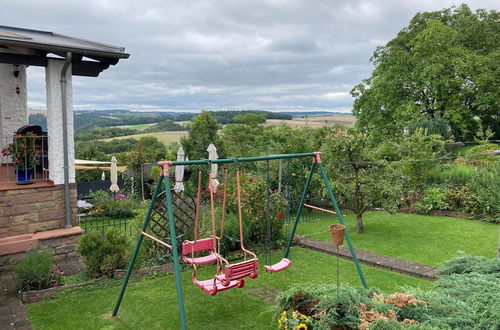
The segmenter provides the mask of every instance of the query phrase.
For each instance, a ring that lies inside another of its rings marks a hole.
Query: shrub
[[[492,259],[481,256],[471,256],[461,251],[459,251],[453,258],[449,260],[444,262],[439,268],[439,272],[441,275],[464,274],[470,273],[489,274],[500,274],[500,258]]]
[[[498,329],[500,325],[500,268],[500,260],[469,256],[461,253],[441,266],[441,277],[435,282],[434,289],[426,292],[413,288],[405,288],[404,292],[387,294],[375,289],[367,289],[342,286],[337,296],[335,285],[305,285],[295,286],[280,295],[276,318],[279,326],[289,319],[289,315],[303,315],[311,320],[306,329],[474,329]]]
[[[52,286],[62,285],[64,282],[64,272],[58,268],[52,272],[53,266],[53,256],[47,251],[32,250],[34,251],[29,251],[27,256],[19,261],[17,265],[14,266],[14,271],[16,275],[20,289],[23,291],[32,290],[40,290],[48,288]]]
[[[457,161],[464,163],[468,165],[479,167],[488,167],[492,165],[495,160],[494,156],[490,152],[499,148],[498,145],[486,143],[487,144],[481,144],[473,147],[467,150],[464,158],[461,158]]]
[[[106,232],[90,231],[83,234],[78,245],[78,251],[81,254],[86,265],[89,276],[96,278],[101,276],[112,277],[115,269],[123,268],[127,265],[130,242],[125,232],[115,228],[106,229]]]
[[[449,205],[446,198],[446,189],[438,187],[430,187],[425,190],[423,196],[422,201],[415,204],[415,208],[418,213],[428,214],[433,210],[444,210],[449,209]]]
[[[251,245],[260,245],[265,244],[266,240],[267,216],[267,190],[265,180],[259,177],[247,176],[243,174],[241,177],[241,205],[243,216],[244,227],[248,234],[245,237],[245,242]],[[286,209],[287,201],[281,194],[273,190],[270,194],[270,218],[272,235],[271,240],[275,242],[280,241],[283,237],[284,217]],[[235,185],[231,185],[228,189],[228,213],[237,214],[237,198]],[[228,228],[231,228],[231,222],[228,222]]]
[[[134,217],[136,213],[135,209],[139,207],[137,201],[130,199],[121,199],[114,201],[115,200],[108,201],[100,205],[94,214],[114,218],[130,218]]]

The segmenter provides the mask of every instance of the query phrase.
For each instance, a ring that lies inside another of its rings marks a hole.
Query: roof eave
[[[76,54],[80,54],[84,56],[100,56],[104,57],[125,59],[129,58],[130,54],[123,52],[111,52],[92,50],[75,47],[60,46],[54,45],[49,45],[32,42],[27,42],[23,40],[14,40],[10,39],[0,38],[0,43],[7,45],[12,45],[25,47],[30,48],[37,49],[49,52],[70,52]]]

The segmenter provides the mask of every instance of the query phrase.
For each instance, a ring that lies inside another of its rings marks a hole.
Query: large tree
[[[490,129],[500,138],[500,113],[498,102],[500,98],[499,77],[500,49],[500,19],[497,11],[478,10],[474,13],[465,5],[439,11],[419,13],[414,16],[409,25],[400,31],[397,36],[386,44],[376,49],[371,60],[376,65],[372,75],[353,88],[351,94],[355,97],[353,112],[358,119],[357,124],[379,138],[400,132],[425,118],[446,120],[452,128],[452,132],[457,139],[471,139],[479,129]]]
[[[204,159],[208,158],[207,148],[210,143],[214,144],[218,150],[219,157],[222,157],[222,143],[218,135],[218,130],[220,129],[220,125],[216,122],[211,113],[207,111],[203,111],[192,119],[189,129],[189,136],[181,138],[181,143],[187,156],[191,160]]]

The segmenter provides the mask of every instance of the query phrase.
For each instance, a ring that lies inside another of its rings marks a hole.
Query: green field
[[[77,289],[56,299],[27,306],[29,319],[35,329],[180,329],[174,276],[160,274],[157,279],[137,278],[128,286],[118,317],[112,318],[111,313],[119,291],[120,280],[109,280],[99,286]],[[245,288],[221,292],[214,296],[208,295],[192,284],[190,270],[181,273],[186,313],[189,329],[276,329],[277,325],[273,319],[275,309],[274,304],[267,303],[257,298],[255,293],[272,297],[295,284],[306,283],[335,283],[336,274],[336,259],[332,256],[299,248],[294,248],[291,255],[293,264],[290,268],[277,274],[269,274],[261,270],[258,278],[246,280]],[[430,286],[431,282],[388,271],[363,266],[368,285],[393,292],[403,285],[417,286],[427,290]],[[360,280],[352,262],[340,259],[340,283],[360,286]],[[199,270],[199,278],[207,279],[213,275],[214,269],[210,267]],[[281,256],[281,251],[273,255],[276,262]]]
[[[127,128],[135,130],[142,130],[152,126],[156,125],[156,123],[152,123],[148,124],[144,124],[128,125],[112,126],[114,127],[123,128]]]
[[[363,217],[365,228],[365,234],[357,234],[355,224],[355,216],[348,214],[344,219],[355,248],[434,266],[451,258],[459,250],[475,255],[481,255],[487,257],[496,257],[499,229],[498,225],[474,220],[467,220],[459,218],[397,213],[391,214],[384,212],[368,212]],[[314,222],[303,223],[298,226],[297,234],[322,240],[330,240],[327,228],[329,224],[338,222],[334,219],[326,219]]]
[[[165,145],[170,145],[174,144],[179,143],[181,137],[185,136],[189,133],[186,131],[165,131],[163,132],[143,133],[112,138],[104,139],[106,142],[114,140],[133,138],[138,140],[143,137],[147,137],[149,136],[156,137],[159,141]]]

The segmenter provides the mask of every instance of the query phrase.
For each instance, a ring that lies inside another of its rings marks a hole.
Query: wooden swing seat
[[[291,265],[291,261],[289,259],[285,258],[284,257],[281,261],[273,265],[265,265],[264,268],[266,271],[275,273],[286,269]]]
[[[235,280],[230,282],[227,286],[223,285],[218,279],[214,279],[202,280],[203,281],[197,280],[194,276],[193,278],[193,282],[194,284],[205,292],[211,295],[215,295],[218,293],[216,292],[227,290],[235,287],[239,287],[240,288],[244,286],[244,281],[239,281]]]
[[[217,253],[215,252],[213,238],[205,238],[200,240],[190,241],[185,240],[182,244],[182,257],[184,261],[189,264],[201,265],[211,263],[217,261],[218,257]],[[188,256],[198,252],[202,252],[204,251],[208,251],[207,255],[199,257],[188,257]]]

